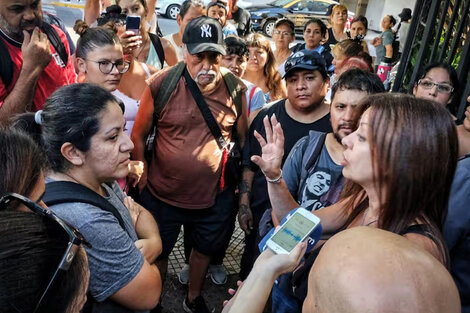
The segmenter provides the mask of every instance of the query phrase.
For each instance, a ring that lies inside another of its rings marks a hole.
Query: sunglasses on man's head
[[[42,207],[33,201],[21,195],[14,193],[8,193],[0,198],[0,209],[3,209],[7,207],[13,202],[17,202],[22,204],[32,211],[34,213],[43,216],[56,223],[66,232],[69,237],[69,242],[66,250],[57,268],[43,293],[40,298],[33,312],[34,313],[39,309],[51,287],[58,277],[68,270],[72,262],[79,250],[80,245],[84,245],[91,249],[91,246],[78,230],[60,218],[52,211]]]

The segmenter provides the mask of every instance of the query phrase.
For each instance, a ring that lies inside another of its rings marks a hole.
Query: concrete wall
[[[384,16],[390,14],[394,16],[397,20],[399,22],[398,14],[406,7],[414,11],[416,0],[369,0],[366,12],[366,16],[369,22],[369,29],[377,31],[381,31],[381,21]]]

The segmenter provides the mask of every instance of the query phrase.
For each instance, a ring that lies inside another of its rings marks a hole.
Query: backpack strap
[[[242,98],[243,94],[240,86],[238,78],[229,70],[225,68],[221,67],[220,70],[221,73],[230,95],[234,102],[236,107],[237,111],[241,113],[242,111]],[[238,117],[242,114],[237,114],[237,119],[239,118]]]
[[[59,35],[55,29],[54,28],[54,27],[47,23],[42,22],[41,30],[42,30],[47,36],[50,42],[56,51],[59,55],[65,66],[67,65],[68,61],[68,54],[64,45]]]
[[[157,55],[160,61],[161,66],[163,69],[164,60],[165,62],[165,55],[163,47],[160,39],[157,35],[152,33],[148,33],[150,37],[152,43],[157,53]]]
[[[0,59],[0,77],[1,77],[6,89],[8,88],[12,81],[13,77],[13,63],[7,47],[3,39],[0,38],[0,55],[2,56]],[[43,21],[41,29],[47,36],[50,42],[56,51],[59,55],[64,64],[67,65],[68,59],[68,54],[62,41],[56,30],[49,24]]]
[[[185,62],[179,62],[171,68],[166,76],[163,80],[161,85],[154,100],[154,121],[158,121],[159,117],[165,106],[170,96],[175,89],[182,75],[185,68]]]
[[[77,202],[90,204],[100,208],[105,211],[112,213],[118,221],[120,226],[127,232],[122,216],[116,208],[103,197],[89,188],[77,183],[65,181],[55,181],[46,184],[46,192],[44,195],[43,200],[46,205],[51,206],[58,204]]]
[[[154,148],[157,134],[157,125],[160,115],[179,81],[185,68],[185,62],[180,62],[175,65],[169,69],[168,74],[164,78],[156,96],[154,98],[154,107],[151,130],[146,140],[146,148],[144,153],[145,157],[149,162],[152,157]]]
[[[309,135],[309,139],[307,147],[303,155],[301,172],[299,185],[300,187],[307,178],[310,169],[314,168],[318,162],[318,159],[326,139],[327,133],[322,133],[314,131],[310,131]]]
[[[0,35],[0,55],[3,57],[0,57],[0,77],[1,77],[6,90],[11,83],[13,78],[13,63],[9,54],[9,52],[6,44],[4,40]]]

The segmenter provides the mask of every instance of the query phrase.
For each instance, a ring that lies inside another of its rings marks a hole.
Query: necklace
[[[376,219],[366,224],[364,224],[367,213],[369,209],[368,207],[366,210],[365,209],[363,215],[362,219],[361,226],[369,226],[374,223],[378,221],[378,219]]]

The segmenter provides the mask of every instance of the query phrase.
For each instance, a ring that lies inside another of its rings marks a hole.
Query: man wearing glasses
[[[0,49],[2,57],[0,64],[0,123],[6,121],[14,114],[30,111],[36,111],[42,109],[45,101],[55,90],[62,86],[76,82],[76,76],[67,39],[63,31],[54,26],[42,22],[41,0],[5,0],[0,2]],[[52,27],[47,36],[45,30]],[[50,43],[52,39],[56,42],[54,46]],[[54,47],[60,47],[59,51]]]

